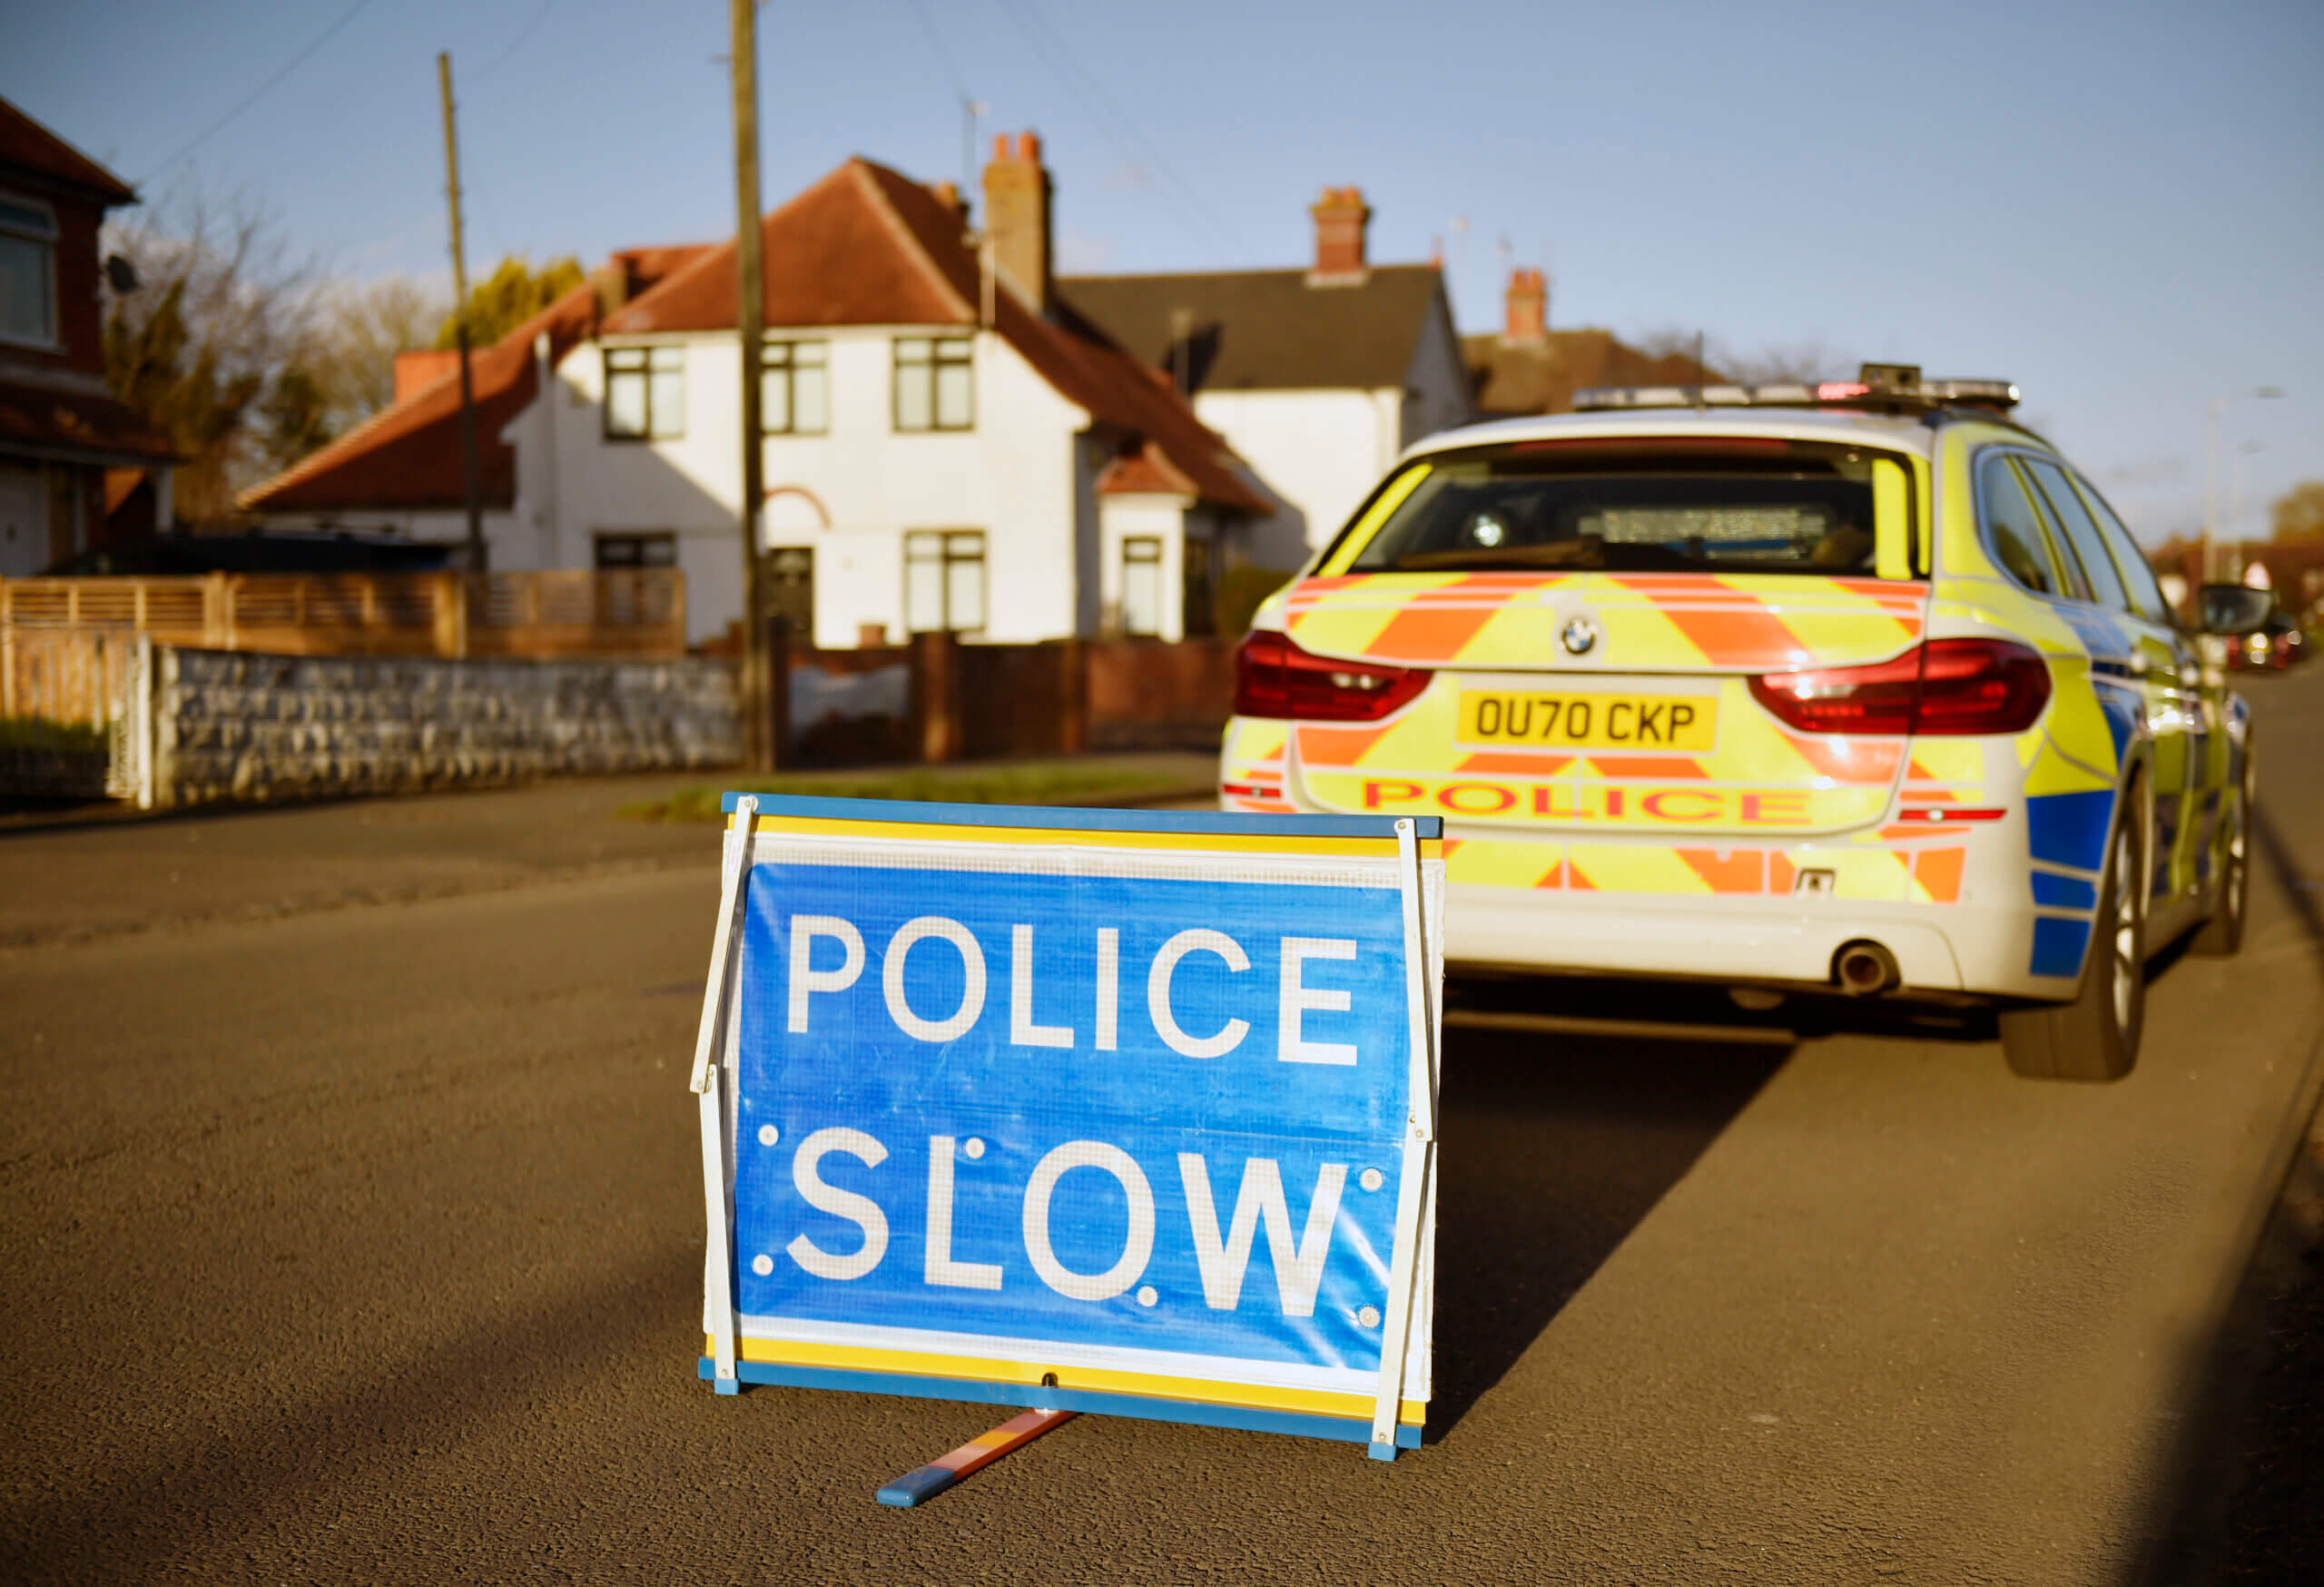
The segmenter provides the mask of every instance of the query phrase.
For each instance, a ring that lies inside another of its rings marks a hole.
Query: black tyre
[[[2230,795],[2232,808],[2222,823],[2223,838],[2217,858],[2220,872],[2215,912],[2191,939],[2191,951],[2209,956],[2232,956],[2241,946],[2249,908],[2251,833],[2256,787],[2251,746],[2247,739],[2240,781]]]
[[[2007,1061],[2016,1075],[2034,1079],[2112,1082],[2128,1074],[2135,1062],[2142,1028],[2145,989],[2143,936],[2146,886],[2137,788],[2133,788],[2112,840],[2101,886],[2093,934],[2077,996],[2069,1003],[2004,1012],[1998,1023]]]

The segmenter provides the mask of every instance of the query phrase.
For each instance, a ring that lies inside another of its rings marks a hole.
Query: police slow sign
[[[697,1053],[708,1216],[704,1375],[726,1393],[753,1381],[929,1395],[1261,1428],[1364,1442],[1381,1458],[1417,1443],[1428,1390],[1440,834],[1435,820],[1036,810],[730,796],[725,892]]]

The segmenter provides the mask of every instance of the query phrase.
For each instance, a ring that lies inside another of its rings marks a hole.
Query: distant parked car
[[[47,567],[42,577],[158,577],[234,573],[255,574],[303,573],[420,572],[444,569],[457,547],[413,541],[401,536],[374,531],[255,529],[238,534],[162,536],[115,547],[84,551]]]
[[[2280,611],[2270,616],[2262,628],[2230,644],[2228,652],[2228,665],[2238,670],[2287,670],[2307,654],[2307,637],[2299,626]]]

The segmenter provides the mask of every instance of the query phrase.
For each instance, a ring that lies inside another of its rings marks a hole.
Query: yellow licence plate
[[[1460,737],[1469,744],[1585,749],[1708,751],[1715,747],[1717,700],[1710,696],[1666,696],[1587,693],[1463,692],[1460,699]]]

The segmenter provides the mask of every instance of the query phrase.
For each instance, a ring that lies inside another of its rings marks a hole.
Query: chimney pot
[[[1320,201],[1309,211],[1315,228],[1315,259],[1308,278],[1310,284],[1358,284],[1367,276],[1366,232],[1372,212],[1364,202],[1360,186],[1333,187],[1323,188]]]
[[[1535,347],[1546,344],[1548,291],[1546,272],[1536,269],[1513,269],[1505,296],[1505,322],[1502,340],[1505,346]]]
[[[1039,162],[1039,134],[1029,131],[1019,135],[996,133],[995,156],[983,173],[985,222],[997,270],[1017,293],[1040,312],[1048,312],[1053,295],[1050,210],[1053,191],[1049,176]]]

